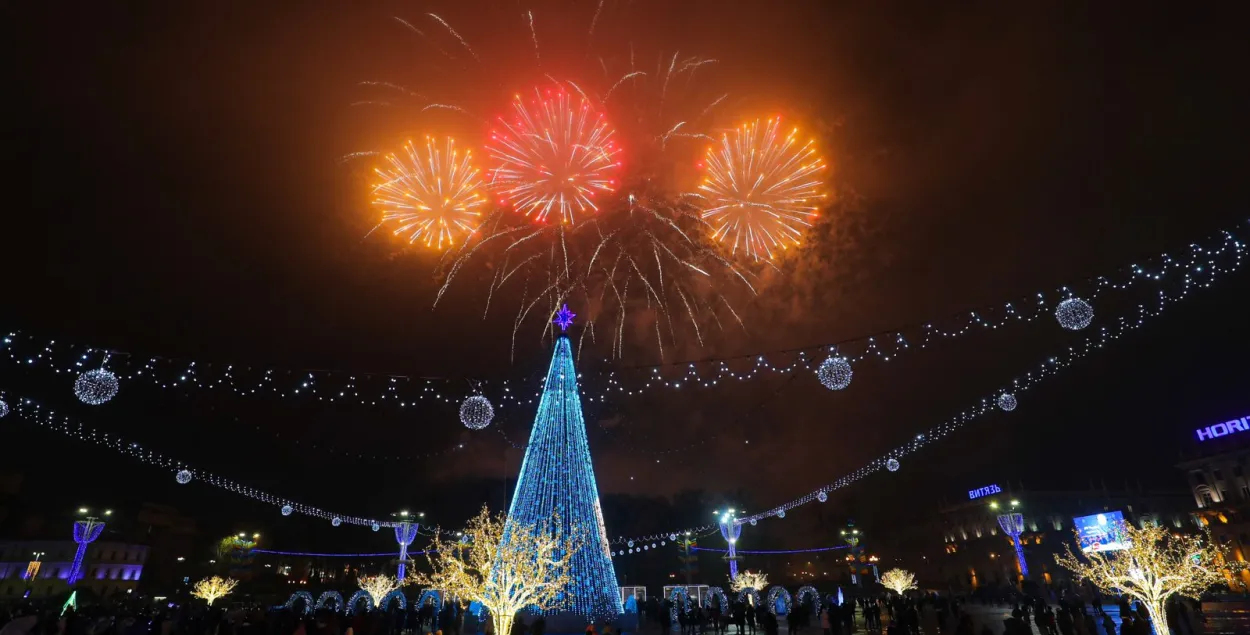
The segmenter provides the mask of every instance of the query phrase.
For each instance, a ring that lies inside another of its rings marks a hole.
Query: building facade
[[[1197,515],[1211,533],[1213,539],[1227,550],[1230,559],[1245,562],[1250,552],[1250,453],[1250,431],[1244,430],[1243,422],[1239,428],[1223,424],[1197,431],[1195,443],[1188,451],[1188,455],[1177,467],[1184,471]],[[1230,576],[1227,581],[1232,590],[1244,592],[1250,591],[1250,570],[1243,570],[1235,577]]]
[[[26,540],[0,543],[0,599],[12,599],[26,596],[36,598],[57,595],[69,589],[68,578],[77,546],[72,540]],[[89,545],[84,562],[84,576],[78,583],[77,587],[89,589],[102,597],[133,592],[138,586],[148,554],[148,546],[101,540]]]

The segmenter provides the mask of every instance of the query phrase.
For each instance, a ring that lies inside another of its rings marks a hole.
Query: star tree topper
[[[573,320],[577,315],[570,310],[566,303],[556,314],[553,323],[559,326],[563,332],[567,331],[567,328],[572,325]]]

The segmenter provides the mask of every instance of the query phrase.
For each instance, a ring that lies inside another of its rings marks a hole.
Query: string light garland
[[[823,361],[817,370],[817,375],[820,383],[830,390],[842,390],[848,387],[852,381],[853,373],[851,365],[843,356],[830,356]]]
[[[1079,298],[1070,298],[1061,302],[1055,310],[1055,318],[1063,328],[1070,330],[1081,330],[1087,327],[1093,320],[1094,312],[1089,303]]]
[[[475,430],[480,430],[490,425],[494,415],[494,410],[489,400],[481,395],[472,395],[463,401],[459,410],[460,420],[465,427]]]
[[[176,472],[175,479],[178,484],[184,485],[190,483],[193,477],[192,472],[185,469],[183,469]]]
[[[1015,410],[1018,404],[1014,395],[1006,392],[998,396],[996,403],[1001,410],[1008,412]]]
[[[73,386],[76,397],[82,402],[89,405],[101,405],[111,400],[119,392],[119,383],[117,377],[109,370],[102,368],[85,371],[77,377]]]
[[[841,356],[852,366],[871,359],[889,363],[904,353],[970,334],[1033,321],[1054,314],[1063,302],[1074,300],[1075,315],[1093,315],[1092,303],[1108,292],[1126,290],[1209,269],[1225,269],[1219,258],[1239,257],[1244,246],[1228,231],[1204,245],[1192,244],[1189,261],[1164,254],[1118,269],[1115,274],[1089,279],[1085,296],[1077,299],[1070,287],[968,310],[926,323],[901,326],[868,336],[859,336],[832,343],[731,357],[608,370],[588,376],[598,388],[583,387],[583,401],[605,403],[610,396],[637,395],[654,388],[713,387],[729,380],[748,381],[766,372],[789,375],[798,370],[815,371],[832,356]],[[465,378],[271,368],[160,357],[143,357],[133,353],[45,340],[11,330],[0,342],[0,360],[24,367],[49,369],[56,374],[68,373],[76,375],[110,360],[110,372],[120,382],[139,382],[188,395],[199,390],[226,391],[240,397],[270,396],[330,403],[353,403],[361,406],[409,409],[428,402],[459,407],[465,399],[488,388],[495,413],[504,408],[536,404],[541,391],[541,377],[532,376],[522,380],[470,381],[475,388],[464,391]],[[634,374],[641,377],[640,383],[629,380]]]

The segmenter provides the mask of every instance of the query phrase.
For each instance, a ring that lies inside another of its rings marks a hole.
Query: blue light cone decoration
[[[575,527],[583,532],[585,543],[570,562],[570,575],[574,583],[568,586],[556,609],[547,613],[572,613],[596,623],[615,618],[622,613],[617,580],[611,558],[583,417],[571,344],[567,336],[561,335],[557,340],[507,521],[508,527],[516,524],[529,527],[551,522],[558,512],[561,525],[555,530],[567,533]],[[506,527],[504,540],[509,539]]]

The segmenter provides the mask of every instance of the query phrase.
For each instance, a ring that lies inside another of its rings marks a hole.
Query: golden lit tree
[[[735,578],[731,580],[731,590],[735,592],[740,592],[746,589],[754,589],[761,592],[768,584],[767,574],[756,572],[745,571],[741,573]]]
[[[400,589],[404,582],[396,579],[398,578],[385,575],[377,575],[373,576],[364,576],[358,578],[358,584],[360,588],[368,593],[372,599],[374,606],[380,608],[383,600],[390,592]]]
[[[227,595],[231,592],[238,583],[236,580],[229,578],[224,579],[218,576],[214,576],[198,581],[194,586],[191,594],[195,597],[205,600],[210,607],[214,601]]]
[[[484,506],[477,516],[469,521],[460,540],[445,543],[438,531],[427,553],[431,573],[414,572],[411,582],[443,590],[449,595],[480,603],[491,612],[495,634],[505,635],[511,632],[515,614],[523,608],[554,609],[560,594],[572,582],[568,564],[584,543],[576,529],[572,535],[562,535],[554,529],[562,526],[558,517],[535,526],[508,525],[504,516],[492,516]]]
[[[881,584],[887,588],[894,591],[902,596],[906,591],[917,589],[917,584],[914,574],[904,569],[899,569],[895,568],[885,572],[880,579]]]
[[[1198,535],[1175,535],[1163,527],[1151,526],[1139,529],[1121,520],[1113,531],[1118,531],[1117,542],[1125,546],[1124,550],[1091,552],[1077,556],[1068,545],[1066,554],[1056,555],[1056,563],[1108,593],[1121,593],[1145,603],[1157,633],[1169,633],[1164,610],[1165,604],[1174,595],[1196,597],[1214,584],[1225,580],[1222,571],[1223,551],[1211,541],[1209,533]]]

